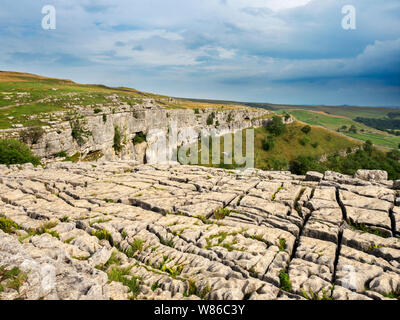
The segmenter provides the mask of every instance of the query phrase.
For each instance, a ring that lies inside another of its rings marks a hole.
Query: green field
[[[278,111],[278,113],[283,113],[287,112],[293,115],[297,119],[308,124],[320,126],[331,130],[336,131],[345,125],[349,128],[353,125],[357,128],[357,133],[353,133],[346,130],[341,130],[341,133],[347,136],[363,141],[371,140],[375,145],[397,149],[400,143],[400,137],[388,134],[388,133],[371,128],[344,116],[338,116],[328,115],[321,112],[317,112],[306,110],[300,110],[287,109]]]

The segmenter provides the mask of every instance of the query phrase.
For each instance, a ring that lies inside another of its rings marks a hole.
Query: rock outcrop
[[[177,145],[183,145],[188,144],[198,139],[203,129],[214,130],[215,135],[222,135],[251,127],[259,127],[270,120],[264,118],[270,113],[265,110],[245,107],[229,108],[177,109],[167,109],[150,99],[141,104],[131,105],[120,102],[114,106],[101,105],[101,109],[95,109],[76,106],[70,108],[68,112],[54,112],[48,116],[55,118],[54,122],[47,120],[52,125],[44,127],[44,132],[35,143],[27,141],[34,153],[41,158],[52,158],[56,155],[64,152],[70,156],[79,154],[81,159],[101,158],[108,161],[113,160],[135,160],[141,163],[146,162],[146,157],[152,156],[149,150],[149,145],[157,142],[157,136],[155,135],[142,143],[136,143],[135,138],[138,134],[146,137],[150,132],[158,130],[167,136],[171,126],[176,124],[178,137]],[[27,128],[17,128],[0,130],[0,137],[13,137],[19,139],[20,134]],[[119,148],[115,147],[117,133]]]
[[[45,168],[21,165],[0,168],[0,299],[173,299],[299,299],[378,300],[399,298],[400,284],[400,204],[398,192],[392,189],[393,182],[377,179],[370,181],[330,172],[322,176],[310,172],[306,177],[283,172],[269,172],[254,170],[250,172],[230,171],[202,167],[174,165],[139,165],[134,161],[115,161],[72,164],[68,162],[49,163]],[[360,178],[371,176],[364,173]]]

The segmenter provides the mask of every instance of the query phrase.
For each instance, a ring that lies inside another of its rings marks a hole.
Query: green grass
[[[92,236],[96,236],[99,240],[105,240],[110,241],[111,239],[111,234],[107,231],[104,229],[100,230],[93,231],[92,232]]]
[[[45,223],[42,226],[36,229],[34,229],[28,230],[29,237],[30,236],[38,236],[46,233],[58,239],[61,238],[56,230],[50,230],[56,226],[57,226],[58,222],[54,221],[49,222]]]
[[[380,237],[387,238],[391,237],[389,233],[385,233],[379,230],[373,229],[363,224],[356,223],[349,220],[347,220],[348,225],[354,230],[358,230],[363,232],[364,233],[368,233],[376,235]],[[376,246],[371,247],[370,245],[369,249],[373,250],[375,247]]]
[[[285,252],[287,247],[286,240],[282,238],[280,238],[279,241],[279,251],[281,252]]]
[[[13,289],[18,291],[19,293],[19,290],[22,285],[27,279],[28,275],[24,272],[22,272],[18,267],[14,267],[8,271],[5,267],[1,266],[0,265],[0,283],[4,283],[7,288]],[[0,284],[0,292],[4,290],[4,285]]]
[[[144,242],[142,239],[138,238],[136,239],[135,239],[130,248],[128,248],[125,252],[126,255],[130,258],[132,258],[135,254],[137,252],[142,252],[143,250]]]
[[[189,279],[187,283],[187,288],[184,293],[184,297],[189,297],[193,295],[196,295],[197,291],[197,287],[195,281],[190,279]]]
[[[121,283],[129,288],[129,292],[131,295],[130,299],[135,299],[140,292],[140,286],[139,282],[142,278],[135,276],[130,276],[130,273],[131,267],[125,268],[112,267],[107,273],[109,281],[121,282]]]
[[[166,246],[168,246],[172,248],[174,247],[174,243],[172,239],[164,239],[164,238],[160,236],[160,243]]]
[[[357,133],[352,133],[347,130],[342,132],[344,135],[363,141],[371,140],[375,145],[397,149],[400,142],[400,137],[392,135],[382,131],[377,130],[357,122],[349,118],[342,116],[329,115],[307,110],[290,110],[289,112],[298,120],[310,124],[310,125],[321,126],[331,130],[336,131],[343,126],[352,127],[350,126],[355,126],[357,130]],[[285,110],[280,112],[286,112]],[[381,117],[384,114],[380,114]]]
[[[302,292],[303,296],[308,300],[327,300],[329,301],[334,299],[329,295],[328,294],[324,288],[322,290],[322,297],[320,297],[317,293],[316,295],[310,287],[308,294],[303,288]]]
[[[292,284],[290,280],[289,275],[285,269],[281,270],[279,274],[280,284],[280,288],[285,291],[287,292],[291,292],[292,290]]]
[[[398,290],[393,292],[387,293],[382,294],[384,297],[392,299],[396,299],[400,300],[400,289]]]
[[[7,109],[0,109],[0,129],[4,129],[11,128],[13,124],[21,124],[25,126],[34,126],[47,125],[47,121],[42,121],[39,119],[29,119],[30,116],[34,115],[38,116],[41,114],[57,111],[66,110],[62,107],[50,105],[45,105],[37,103],[27,104],[28,105],[19,106]],[[7,117],[15,117],[11,122]]]
[[[12,220],[8,218],[2,217],[0,215],[0,229],[4,232],[9,234],[18,229],[19,229],[19,226]]]
[[[221,220],[225,218],[225,217],[230,215],[231,211],[231,210],[224,208],[219,208],[214,211],[214,218],[218,220]]]
[[[299,156],[304,156],[321,157],[327,154],[329,155],[341,150],[346,151],[347,148],[353,148],[361,144],[336,133],[320,127],[312,126],[311,131],[307,134],[302,131],[304,124],[300,122],[296,122],[286,126],[285,132],[279,136],[274,138],[275,142],[274,147],[268,150],[264,150],[263,143],[270,135],[269,131],[263,127],[255,129],[255,137],[254,141],[255,145],[255,167],[259,169],[268,170],[287,170],[289,162],[295,159]],[[202,165],[208,167],[217,167],[227,169],[241,168],[233,161],[232,165],[228,164],[224,164],[224,138],[221,137],[220,160],[221,164],[217,165],[211,164],[212,152],[210,147],[209,156],[210,164],[201,164],[201,155],[199,151],[198,162]],[[246,145],[246,129],[242,136],[243,155],[245,155]],[[303,145],[299,142],[303,137],[307,138],[309,142]],[[236,143],[233,136],[233,144]]]

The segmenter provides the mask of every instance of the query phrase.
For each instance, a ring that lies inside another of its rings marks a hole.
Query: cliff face
[[[89,109],[75,109],[73,113],[66,113],[58,116],[64,120],[53,123],[51,126],[44,127],[44,132],[39,140],[29,144],[35,154],[43,158],[53,157],[54,155],[63,151],[69,155],[80,153],[82,158],[93,155],[97,158],[102,158],[106,160],[135,160],[141,163],[145,162],[146,157],[153,157],[149,152],[149,145],[157,142],[155,138],[145,139],[150,131],[159,130],[167,135],[170,125],[176,122],[178,137],[178,146],[198,140],[202,129],[214,129],[217,136],[251,127],[262,127],[267,111],[241,107],[229,109],[217,108],[195,109],[166,109],[157,105],[152,101],[147,101],[142,104],[133,106],[127,105],[122,105],[116,108],[103,108],[97,113]],[[10,130],[4,130],[8,136],[16,136],[25,128],[17,128]],[[134,139],[138,134],[142,139]]]

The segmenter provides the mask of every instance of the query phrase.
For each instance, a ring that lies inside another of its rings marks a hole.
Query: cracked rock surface
[[[137,165],[129,161],[73,164],[66,162],[49,163],[45,168],[28,165],[0,166],[0,299],[114,299],[244,299],[259,300],[316,299],[363,300],[400,299],[400,215],[399,196],[384,173],[358,172],[355,178],[332,172],[324,174],[310,173],[305,177],[285,172],[269,172],[257,170],[247,173],[194,166],[168,165]]]

